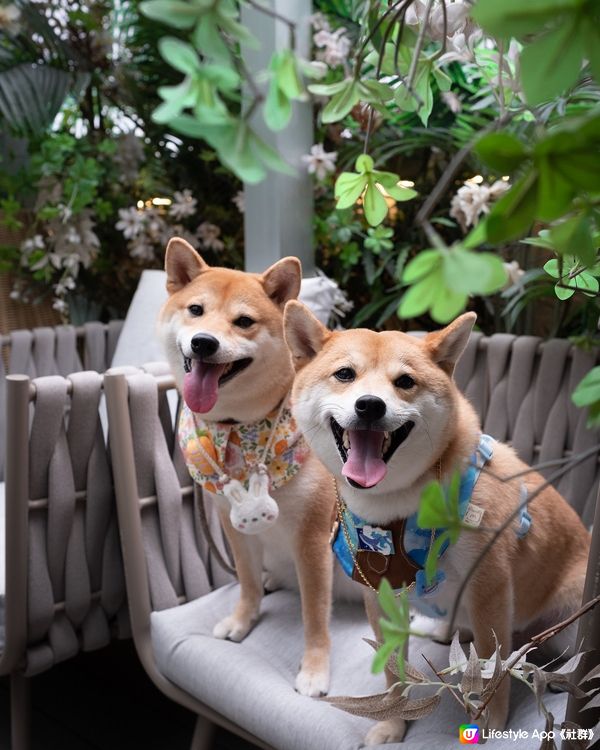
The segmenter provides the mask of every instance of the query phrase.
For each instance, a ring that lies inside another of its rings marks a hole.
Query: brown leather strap
[[[382,579],[387,579],[393,589],[397,589],[407,586],[415,581],[416,573],[420,568],[408,556],[405,551],[403,542],[406,519],[400,519],[389,524],[386,530],[391,530],[395,550],[395,554],[386,556],[378,552],[360,550],[356,551],[356,561],[363,574],[374,588],[378,589]],[[361,583],[366,584],[355,566],[353,570],[352,579]]]

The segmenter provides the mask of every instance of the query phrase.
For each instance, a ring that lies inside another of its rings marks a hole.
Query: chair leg
[[[214,736],[216,729],[216,725],[211,722],[206,718],[199,715],[197,718],[191,745],[189,750],[209,750],[213,745]]]
[[[10,676],[11,727],[11,750],[29,750],[30,746],[31,710],[31,700],[30,679],[25,677],[23,673],[19,671],[14,671]]]

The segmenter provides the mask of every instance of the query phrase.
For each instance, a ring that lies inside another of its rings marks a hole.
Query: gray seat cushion
[[[373,722],[341,711],[324,702],[298,695],[293,687],[303,648],[302,624],[299,598],[295,592],[278,591],[266,596],[262,605],[262,616],[256,627],[241,644],[214,639],[211,635],[213,624],[232,611],[239,594],[238,584],[230,584],[187,604],[152,614],[152,636],[158,667],[166,677],[207,705],[218,711],[279,750],[354,750],[359,748]],[[357,695],[381,692],[384,688],[384,675],[372,675],[370,669],[373,651],[361,638],[373,637],[361,606],[336,602],[332,622],[332,678],[330,695]],[[455,749],[458,745],[458,726],[469,721],[452,697],[446,695],[441,705],[432,716],[410,724],[403,744],[380,746],[408,750]],[[538,713],[533,697],[526,686],[513,685],[509,726],[526,730],[543,729],[545,721]],[[419,652],[424,652],[437,667],[447,666],[447,647],[416,638],[411,643],[412,663],[424,672],[427,668]],[[565,714],[566,694],[547,695],[546,703],[559,722]],[[519,740],[519,750],[538,750],[540,739]],[[493,748],[514,748],[514,740],[489,740]]]

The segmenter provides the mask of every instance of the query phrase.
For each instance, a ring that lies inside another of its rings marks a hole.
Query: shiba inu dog
[[[283,310],[285,303],[299,293],[302,267],[296,258],[284,258],[259,275],[209,266],[186,241],[174,237],[168,244],[165,263],[169,298],[160,312],[158,330],[172,370],[187,407],[186,413],[192,434],[185,437],[184,454],[190,445],[188,466],[197,461],[201,473],[212,474],[214,462],[221,473],[239,477],[249,459],[258,460],[269,439],[274,447],[265,461],[279,515],[275,525],[252,536],[233,528],[229,515],[229,503],[219,491],[218,476],[203,485],[218,505],[220,517],[233,553],[241,590],[240,600],[233,613],[215,626],[214,636],[240,642],[257,621],[263,591],[262,575],[263,565],[285,583],[293,584],[295,566],[301,595],[305,637],[304,657],[295,685],[298,692],[311,696],[327,693],[329,682],[329,621],[331,601],[332,563],[329,545],[330,519],[335,497],[329,476],[299,436],[291,417],[273,441],[270,436],[276,413],[290,392],[294,371],[283,337]],[[253,523],[257,518],[242,518],[238,527]]]
[[[359,330],[330,332],[300,303],[292,300],[285,309],[285,335],[297,370],[292,399],[294,414],[311,447],[336,478],[341,500],[348,511],[342,517],[345,536],[354,533],[355,549],[338,532],[339,558],[356,581],[374,583],[373,570],[387,577],[401,561],[403,573],[416,569],[410,602],[424,614],[449,615],[466,572],[496,530],[519,507],[520,512],[492,546],[469,581],[458,611],[457,625],[471,631],[479,658],[491,657],[495,650],[493,630],[499,639],[503,659],[510,655],[513,632],[543,621],[552,624],[577,609],[581,604],[590,537],[573,508],[549,485],[533,496],[544,480],[538,473],[528,472],[511,448],[482,435],[476,413],[452,380],[454,367],[468,340],[476,316],[466,312],[446,328],[419,339],[400,332]],[[455,470],[461,471],[461,512],[479,517],[481,529],[462,532],[456,544],[448,546],[438,561],[438,575],[430,587],[419,585],[420,568],[430,542],[426,531],[424,548],[419,549],[419,531],[410,525],[419,507],[422,489],[436,478],[447,484]],[[489,726],[501,729],[508,719],[509,679],[505,679],[489,705]],[[398,719],[378,723],[367,736],[367,745],[399,740],[405,735],[405,721]],[[376,626],[378,613],[374,592],[365,584],[368,617]],[[396,554],[390,558],[388,545],[396,545]]]

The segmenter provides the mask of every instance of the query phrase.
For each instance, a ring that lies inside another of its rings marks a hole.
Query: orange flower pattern
[[[279,406],[263,419],[253,423],[206,423],[183,403],[178,428],[178,439],[189,473],[194,480],[213,493],[223,494],[219,478],[220,473],[242,482],[247,490],[249,474],[262,457],[279,411]],[[285,407],[271,441],[271,446],[265,461],[270,479],[270,490],[277,489],[297,474],[308,453],[308,447],[298,429],[289,407]],[[223,471],[216,473],[199,445]]]

